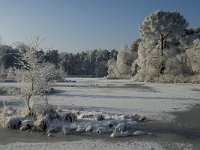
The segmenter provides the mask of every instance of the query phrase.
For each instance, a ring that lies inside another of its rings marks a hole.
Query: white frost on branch
[[[42,60],[38,52],[39,50],[39,40],[37,37],[32,43],[27,46],[25,50],[21,53],[21,56],[19,60],[21,67],[21,69],[16,70],[17,77],[16,77],[19,83],[20,83],[20,87],[22,96],[25,100],[29,111],[31,110],[31,101],[34,102],[34,99],[39,99],[34,97],[42,97],[40,99],[44,100],[45,103],[47,100],[46,96],[48,93],[51,87],[51,79],[53,79],[54,75],[55,68],[52,64],[46,63]]]

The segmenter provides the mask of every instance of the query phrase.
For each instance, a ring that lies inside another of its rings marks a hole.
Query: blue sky
[[[159,10],[171,11],[176,10],[180,12],[187,20],[190,24],[190,27],[195,27],[200,26],[200,21],[199,17],[200,11],[199,7],[200,5],[200,0],[0,0],[0,34],[2,38],[2,42],[5,44],[11,45],[16,42],[27,42],[31,35],[39,35],[48,38],[42,43],[41,47],[58,49],[59,51],[74,52],[95,49],[119,49],[124,44],[128,44],[140,37],[138,33],[138,28],[145,17],[154,11]]]

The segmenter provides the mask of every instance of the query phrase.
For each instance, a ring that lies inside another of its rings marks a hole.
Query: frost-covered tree
[[[181,43],[181,38],[185,33],[188,24],[184,17],[177,12],[172,12],[156,11],[149,16],[145,18],[143,23],[140,27],[140,33],[144,38],[142,42],[140,42],[138,50],[138,59],[134,63],[138,69],[137,73],[134,78],[136,80],[143,81],[160,82],[158,81],[167,82],[178,82],[180,77],[181,82],[185,82],[182,78],[185,78],[189,72],[187,64],[187,57],[185,54],[186,46]]]
[[[164,53],[164,57],[162,57],[159,50],[160,50],[159,46],[154,46],[153,42],[143,40],[140,44],[139,46],[138,53],[138,58],[134,63],[134,64],[138,65],[138,70],[137,74],[133,78],[138,81],[159,82],[186,82],[184,78],[190,73],[190,70],[188,65],[187,64],[187,57],[185,53],[185,50],[182,49],[178,46],[171,47],[167,49],[165,49]],[[166,63],[165,64],[165,68],[162,74],[160,71],[162,66],[162,62]],[[181,79],[179,81],[178,77],[179,78]]]
[[[172,39],[183,34],[185,30],[188,26],[188,24],[185,18],[179,13],[175,11],[175,12],[156,11],[149,16],[147,16],[144,20],[144,21],[140,26],[139,32],[144,38],[148,38],[149,40],[153,39],[152,40],[156,41],[156,46],[158,43],[161,50],[161,54],[163,50],[167,45],[165,43]]]
[[[19,81],[21,90],[22,97],[24,98],[28,108],[29,112],[30,112],[32,108],[31,103],[32,102],[39,97],[39,100],[44,100],[44,102],[48,102],[46,96],[48,92],[51,87],[51,80],[54,75],[54,70],[55,70],[53,65],[42,62],[41,61],[40,57],[38,55],[40,41],[38,37],[28,45],[23,53],[21,53],[21,58],[20,56],[19,60],[21,67],[22,68],[17,70],[17,80]]]
[[[185,18],[179,13],[175,11],[175,12],[156,11],[149,16],[147,16],[144,20],[144,22],[140,25],[140,29],[139,30],[141,35],[147,40],[144,41],[149,41],[149,40],[153,41],[152,49],[157,46],[160,50],[159,53],[160,53],[160,57],[164,57],[164,49],[168,48],[172,45],[177,45],[179,42],[176,40],[183,34],[184,34],[185,29],[188,27],[188,24]],[[164,73],[165,67],[165,62],[163,61],[161,61],[160,72],[162,74]]]

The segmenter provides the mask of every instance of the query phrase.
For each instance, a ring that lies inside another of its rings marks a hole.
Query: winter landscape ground
[[[200,119],[199,115],[200,110],[200,86],[197,84],[171,84],[149,83],[144,83],[134,82],[130,80],[109,80],[102,78],[73,78],[69,80],[75,81],[77,82],[65,83],[57,83],[53,86],[56,92],[49,96],[49,103],[57,106],[63,109],[93,112],[101,112],[109,114],[123,114],[130,115],[137,114],[146,116],[146,120],[140,123],[131,130],[136,131],[143,131],[149,134],[138,136],[119,137],[111,138],[109,134],[96,134],[87,133],[83,134],[57,135],[50,137],[42,133],[30,133],[26,131],[22,131],[5,129],[0,129],[0,149],[60,149],[68,149],[72,150],[79,149],[111,149],[125,149],[200,149],[200,125],[199,127]],[[19,107],[23,104],[23,101],[19,101],[16,96],[14,97],[7,94],[0,95],[0,108],[4,107],[2,101],[6,100],[6,106]],[[1,83],[0,87],[10,87],[17,86],[17,83]]]

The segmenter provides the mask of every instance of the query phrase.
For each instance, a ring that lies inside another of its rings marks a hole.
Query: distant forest
[[[107,71],[108,69],[107,64],[108,60],[112,59],[116,60],[117,58],[118,51],[114,50],[108,51],[110,50],[102,50],[100,49],[96,50],[86,51],[79,53],[69,53],[65,52],[59,53],[59,51],[57,50],[51,50],[45,51],[41,49],[37,52],[38,57],[45,62],[50,63],[54,65],[56,69],[60,70],[64,73],[69,76],[77,76],[96,77],[100,77],[107,76]],[[14,74],[14,70],[20,68],[19,64],[18,59],[21,55],[22,52],[26,50],[27,46],[23,43],[17,43],[17,46],[13,47],[6,45],[0,45],[0,66],[1,72],[0,77],[1,79],[12,78],[10,74]]]
[[[76,53],[69,53],[65,52],[61,53],[57,50],[51,50],[45,51],[41,49],[37,52],[38,57],[43,61],[52,63],[60,74],[66,74],[69,76],[92,77],[104,77],[111,78],[132,79],[136,81],[149,82],[168,82],[172,83],[177,82],[183,82],[200,83],[200,27],[192,28],[188,28],[189,24],[185,18],[178,12],[156,11],[145,18],[143,22],[139,27],[139,32],[142,38],[136,40],[130,45],[125,45],[119,50],[104,50],[98,49]],[[10,79],[14,78],[14,71],[20,67],[18,59],[28,46],[23,43],[17,43],[15,47],[13,47],[6,45],[0,45],[0,70],[1,68],[0,77],[2,79]]]

